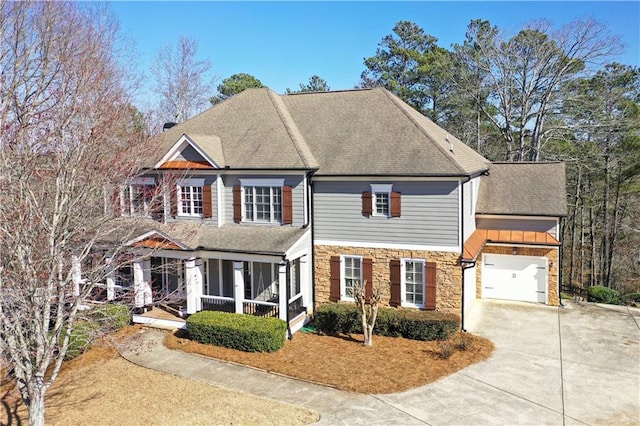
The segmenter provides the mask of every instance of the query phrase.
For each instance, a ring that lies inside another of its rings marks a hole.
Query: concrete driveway
[[[611,306],[567,304],[564,309],[524,303],[477,300],[467,324],[467,330],[493,340],[496,349],[490,358],[434,383],[406,392],[382,395],[364,395],[347,392],[191,354],[167,349],[162,343],[164,332],[147,330],[121,348],[121,354],[131,361],[146,367],[209,383],[214,385],[305,407],[317,411],[321,416],[319,424],[328,425],[529,425],[640,424],[640,311]]]
[[[572,425],[585,424],[640,424],[640,310],[604,305],[566,303],[565,307],[557,308],[525,303],[487,300],[477,300],[467,324],[468,331],[492,340],[496,347],[494,354],[487,360],[430,385],[402,393],[378,396],[381,400],[427,424],[536,424]]]

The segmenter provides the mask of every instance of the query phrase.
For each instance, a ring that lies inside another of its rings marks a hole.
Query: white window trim
[[[255,186],[284,187],[284,178],[260,179],[252,178],[250,179],[240,179],[240,183],[242,187],[247,186]]]
[[[272,178],[270,179],[239,179],[241,187],[242,211],[242,222],[249,223],[275,224],[282,223],[283,209],[283,196],[284,178]],[[256,197],[254,192],[253,196],[253,204],[254,218],[250,220],[247,216],[246,209],[246,187],[256,188],[255,187],[270,187],[270,217],[268,221],[255,219],[256,215]],[[273,194],[272,187],[280,188],[280,210],[281,216],[280,220],[275,220],[274,216],[273,199]]]
[[[391,217],[391,195],[393,184],[371,184],[372,202],[372,216],[385,217],[387,218]],[[376,194],[382,194],[386,193],[388,197],[388,214],[382,214],[377,212],[377,205]]]
[[[131,216],[136,216],[148,217],[150,210],[150,204],[145,201],[143,194],[142,204],[143,202],[142,208],[143,212],[136,212],[134,205],[134,188],[137,186],[151,186],[154,184],[139,183],[134,180],[128,187],[128,196],[127,205],[129,210],[127,213]]]
[[[355,301],[354,297],[347,296],[346,291],[346,282],[345,267],[346,263],[345,259],[347,258],[360,259],[360,282],[362,285],[363,265],[363,256],[353,255],[341,255],[340,262],[340,300],[349,301]]]
[[[426,305],[426,260],[417,258],[402,258],[401,261],[401,306],[408,307],[424,309]],[[406,301],[406,262],[420,262],[422,265],[422,285],[423,303],[421,304],[410,303]]]
[[[194,180],[183,181],[178,184],[177,187],[178,194],[177,207],[178,216],[183,217],[195,217],[200,218],[204,217],[204,209],[202,213],[198,213],[184,212],[182,202],[182,188],[189,188],[190,192],[191,192],[190,196],[191,210],[193,210],[193,194],[190,188],[197,187],[201,187],[201,194],[203,198],[203,209],[204,207],[204,179],[200,180],[195,180],[196,182],[201,180],[202,184],[198,185],[182,184],[185,182],[191,183]]]

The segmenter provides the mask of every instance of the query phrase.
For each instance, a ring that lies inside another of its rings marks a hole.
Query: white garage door
[[[483,259],[482,279],[483,291],[482,297],[489,298],[545,303],[547,299],[547,259],[543,257],[517,256],[506,255],[484,254]]]

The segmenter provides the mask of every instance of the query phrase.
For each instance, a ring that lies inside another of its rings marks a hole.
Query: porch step
[[[177,317],[181,318],[185,318],[186,316],[186,307],[180,306],[177,308],[174,307],[166,304],[161,303],[157,305],[160,309],[161,309]]]

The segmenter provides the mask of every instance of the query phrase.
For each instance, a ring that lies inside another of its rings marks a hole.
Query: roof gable
[[[161,169],[219,169],[224,166],[224,158],[219,136],[213,135],[195,135],[192,137],[184,133],[156,164],[154,168]],[[213,158],[217,156],[218,162]],[[196,138],[201,144],[196,143]]]

